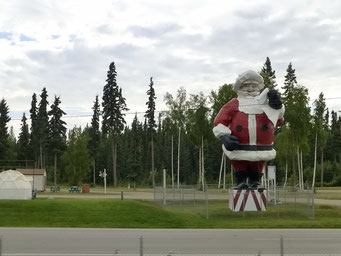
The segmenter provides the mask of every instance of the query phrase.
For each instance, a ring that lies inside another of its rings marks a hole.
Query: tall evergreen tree
[[[142,125],[143,124],[138,121],[137,114],[135,114],[135,116],[132,122],[131,127],[131,148],[132,160],[133,160],[131,168],[128,173],[128,178],[129,178],[134,182],[134,186],[135,188],[135,183],[138,176],[141,180],[143,179],[142,166],[142,153],[143,149],[142,140],[143,134],[142,136],[143,130]]]
[[[146,114],[144,115],[147,120],[148,126],[148,132],[150,137],[151,151],[151,162],[152,182],[154,188],[155,186],[155,176],[154,155],[154,137],[156,125],[155,118],[155,101],[156,97],[155,95],[155,91],[153,87],[153,79],[151,76],[150,80],[149,89],[147,92],[148,97],[148,101],[146,102],[147,108]]]
[[[287,71],[287,74],[285,76],[284,86],[282,88],[284,91],[283,96],[284,100],[290,100],[290,93],[295,86],[297,86],[297,81],[295,71],[292,66],[292,63],[290,62],[286,71]]]
[[[98,152],[100,141],[99,119],[100,117],[100,106],[97,94],[95,100],[92,110],[93,108],[93,114],[91,122],[91,126],[89,129],[89,143],[88,147],[89,147],[90,154],[93,160],[93,184],[96,185],[96,160]]]
[[[47,99],[48,95],[45,87],[44,87],[41,94],[40,95],[41,98],[37,114],[37,124],[39,143],[39,167],[42,168],[45,166],[46,151],[46,147],[48,142],[48,133],[49,135],[48,126],[48,118],[47,107],[49,103],[48,103]]]
[[[8,152],[6,158],[13,163],[14,162],[16,161],[17,157],[17,141],[14,133],[14,129],[12,125],[10,128],[8,140],[7,139],[9,147],[8,148]],[[15,164],[14,163],[13,168],[16,168],[17,165]]]
[[[54,158],[54,183],[55,189],[57,182],[57,159],[59,155],[61,155],[66,148],[66,122],[62,120],[62,116],[66,114],[60,107],[60,97],[55,96],[54,102],[51,106],[51,110],[48,113],[50,120],[48,124],[48,146]]]
[[[340,116],[338,120],[338,116],[336,111],[331,111],[331,117],[330,134],[328,137],[328,145],[327,149],[333,162],[336,163],[339,156],[339,160],[341,164],[341,123]]]
[[[113,61],[109,66],[109,70],[107,73],[107,84],[104,86],[103,91],[102,103],[103,111],[102,130],[105,135],[109,135],[111,137],[111,141],[113,170],[113,181],[114,187],[117,187],[117,149],[118,137],[124,129],[125,120],[123,111],[128,110],[127,105],[126,107],[125,99],[122,95],[122,90],[117,84],[116,79],[117,75],[116,68]]]
[[[32,96],[31,106],[30,113],[31,124],[30,131],[30,146],[31,152],[30,157],[35,160],[35,164],[36,168],[38,166],[39,152],[39,131],[37,115],[38,111],[37,104],[37,97],[35,93]]]
[[[266,60],[262,69],[260,73],[261,76],[263,77],[264,81],[265,88],[274,89],[277,85],[275,79],[276,79],[275,72],[272,68],[270,59],[268,58],[270,57],[266,57]]]
[[[6,159],[9,151],[9,147],[8,140],[9,136],[8,129],[8,123],[11,119],[9,116],[9,108],[5,99],[2,99],[0,102],[0,159],[2,160]]]
[[[30,139],[29,128],[27,123],[27,119],[25,115],[25,113],[23,113],[23,116],[21,122],[21,129],[19,134],[18,145],[18,160],[25,160],[25,165],[28,166],[27,160],[28,160],[31,154],[30,144]]]

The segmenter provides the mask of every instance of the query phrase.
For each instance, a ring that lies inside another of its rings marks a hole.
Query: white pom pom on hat
[[[262,90],[264,87],[264,82],[263,77],[258,74],[257,72],[250,70],[249,70],[240,74],[236,80],[233,86],[234,91],[237,91],[241,86],[243,84],[247,81],[254,81],[258,83],[259,89],[260,90]]]

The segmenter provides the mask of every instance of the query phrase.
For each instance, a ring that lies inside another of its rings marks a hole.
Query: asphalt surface
[[[75,256],[86,255],[90,256],[125,255],[148,255],[184,255],[188,256],[201,255],[281,255],[282,251],[284,255],[341,255],[341,229],[253,229],[249,230],[173,229],[98,229],[44,228],[0,228],[0,235],[2,242],[2,256]],[[283,250],[281,251],[281,235],[283,239]],[[141,251],[141,237],[143,238],[142,245]]]
[[[95,193],[97,194],[87,193],[76,193],[62,194],[57,192],[53,194],[45,194],[41,193],[37,195],[37,198],[72,198],[95,199],[121,199],[121,193],[113,193],[101,194]],[[143,192],[125,191],[123,194],[124,199],[129,199],[150,200],[154,200],[154,192]],[[341,200],[316,199],[314,199],[315,204],[319,204],[335,206],[341,206]],[[229,197],[227,193],[208,193],[208,200],[228,200]]]

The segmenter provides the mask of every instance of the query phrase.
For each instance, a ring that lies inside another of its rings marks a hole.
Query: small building
[[[32,187],[38,191],[45,191],[46,189],[47,174],[45,169],[17,169],[17,171],[21,173],[26,177],[30,179],[32,183]]]

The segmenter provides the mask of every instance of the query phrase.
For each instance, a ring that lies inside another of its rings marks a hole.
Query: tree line
[[[137,113],[129,126],[124,119],[128,109],[122,89],[116,82],[117,73],[114,61],[109,66],[101,103],[98,94],[93,102],[91,123],[84,127],[75,127],[68,132],[63,118],[66,114],[61,108],[61,98],[56,96],[49,107],[47,88],[43,88],[38,100],[37,94],[33,93],[30,110],[30,127],[25,112],[22,117],[19,138],[14,137],[13,130],[7,126],[10,120],[9,107],[5,99],[0,100],[0,169],[19,168],[46,168],[49,182],[53,184],[65,183],[73,185],[88,183],[94,185],[103,183],[98,174],[106,168],[108,174],[107,179],[112,185],[153,186],[161,182],[163,169],[167,170],[169,184],[177,188],[182,184],[217,183],[222,165],[222,156],[221,143],[212,135],[213,121],[222,106],[236,95],[232,88],[232,84],[224,84],[216,91],[212,91],[208,96],[201,93],[188,95],[185,88],[180,87],[175,95],[168,93],[163,97],[168,110],[156,112],[154,82],[151,76],[146,89],[146,111],[143,119],[139,121]],[[277,158],[267,164],[277,166],[277,180],[284,185],[295,185],[301,188],[305,186],[341,185],[341,117],[335,112],[327,109],[323,92],[310,104],[308,89],[297,82],[296,71],[289,62],[282,88],[282,97],[285,107],[285,124],[275,132],[275,147],[277,151]],[[267,57],[263,66],[259,72],[263,77],[266,88],[279,89],[270,59]],[[227,175],[227,182],[230,183],[231,177]]]

